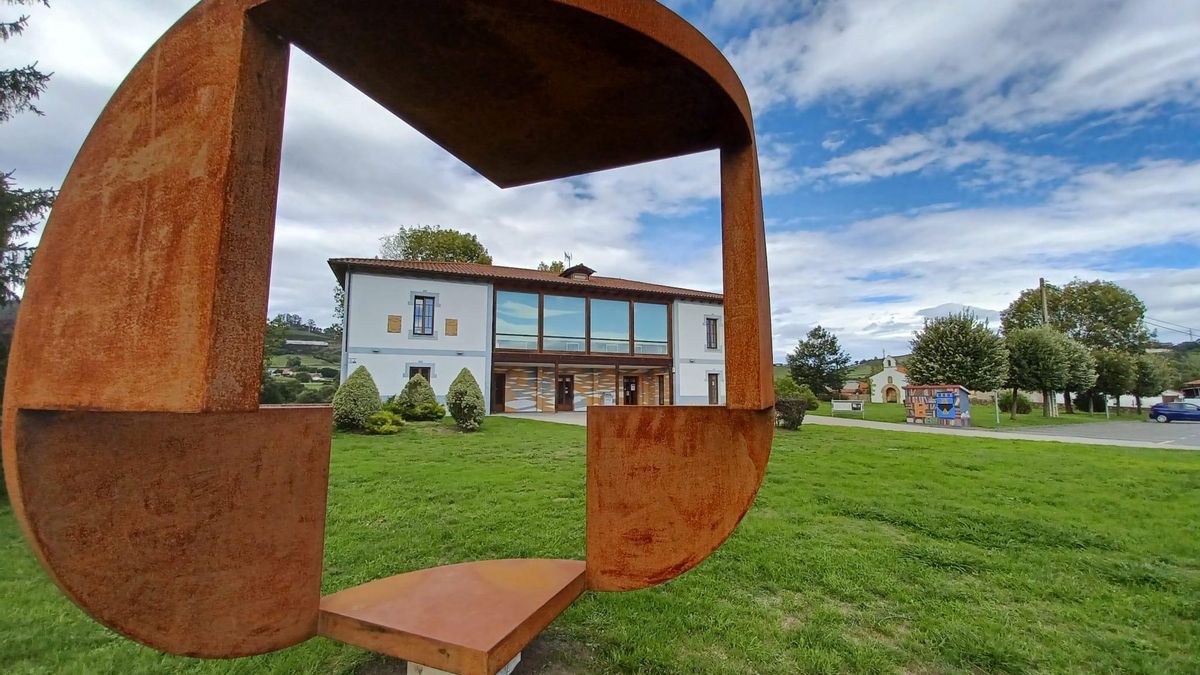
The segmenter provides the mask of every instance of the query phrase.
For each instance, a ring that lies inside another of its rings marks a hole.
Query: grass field
[[[268,366],[272,368],[282,368],[286,367],[288,358],[298,357],[301,359],[301,365],[316,368],[329,368],[340,369],[340,364],[335,361],[329,361],[310,355],[282,354],[270,357],[268,361]]]
[[[549,643],[561,662],[558,673],[1067,672],[1197,673],[1200,665],[1200,454],[933,436],[823,427],[780,433],[759,501],[727,545],[693,572],[657,589],[627,594],[587,595],[549,629]],[[481,433],[465,437],[443,425],[412,426],[394,438],[338,436],[334,443],[326,557],[325,592],[417,568],[475,559],[518,557],[581,557],[584,549],[584,428],[492,417]],[[319,638],[278,654],[232,662],[205,662],[159,655],[104,631],[64,600],[33,561],[6,506],[0,507],[0,673],[351,673],[380,662],[378,658]]]
[[[1114,410],[1110,419],[1102,413],[1091,415],[1084,413],[1067,414],[1060,409],[1060,416],[1056,418],[1043,418],[1040,406],[1035,406],[1034,411],[1029,414],[1019,414],[1016,420],[1010,419],[1010,414],[1002,411],[999,425],[997,425],[994,406],[989,405],[973,405],[972,410],[972,428],[997,429],[1065,425],[1111,421],[1146,421],[1146,414],[1140,415],[1135,412],[1125,412],[1119,415]],[[839,412],[836,417],[902,424],[906,424],[906,410],[904,404],[878,404],[867,402],[864,415]],[[832,416],[831,403],[822,401],[818,409],[808,414]]]

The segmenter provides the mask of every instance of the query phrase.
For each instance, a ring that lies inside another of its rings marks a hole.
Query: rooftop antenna
[[[564,252],[563,254],[566,266],[569,270],[573,265],[573,255],[569,252]]]

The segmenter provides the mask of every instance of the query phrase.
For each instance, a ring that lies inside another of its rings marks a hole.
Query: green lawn
[[[1002,412],[997,426],[994,406],[989,405],[974,405],[972,409],[972,428],[999,429],[1039,426],[1048,426],[1113,421],[1145,421],[1147,417],[1133,412],[1126,412],[1119,415],[1114,411],[1108,420],[1102,412],[1094,415],[1083,413],[1067,414],[1060,409],[1060,416],[1056,418],[1043,418],[1040,407],[1036,406],[1031,414],[1019,414],[1016,420],[1010,419],[1009,413]],[[865,419],[870,421],[906,424],[906,410],[904,404],[878,404],[866,402],[865,416],[855,413],[839,412],[836,417],[854,419]],[[831,403],[822,401],[818,409],[809,413],[815,415],[832,416]]]
[[[340,369],[340,364],[335,361],[328,361],[312,355],[306,354],[302,355],[290,354],[283,354],[270,357],[268,361],[268,367],[273,368],[285,368],[289,358],[298,357],[301,359],[301,365],[316,368],[329,368]]]
[[[729,543],[694,571],[662,587],[636,593],[587,595],[548,630],[564,666],[555,672],[723,673],[856,672],[1200,672],[1200,454],[906,434],[850,428],[809,427],[780,434],[760,499]],[[326,592],[417,568],[475,559],[515,557],[581,557],[584,549],[584,428],[492,417],[481,433],[466,437],[441,425],[411,426],[396,438],[336,437],[333,454],[326,559]],[[232,662],[206,662],[159,655],[109,633],[87,619],[57,592],[28,554],[6,505],[0,508],[0,673],[351,673],[377,658],[321,638],[274,655]]]

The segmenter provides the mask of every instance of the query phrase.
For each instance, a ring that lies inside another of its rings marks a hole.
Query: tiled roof
[[[444,262],[430,262],[353,258],[329,259],[329,265],[343,284],[347,270],[403,276],[407,275],[482,280],[497,282],[509,281],[520,283],[531,283],[548,288],[560,288],[578,290],[592,289],[597,290],[620,291],[710,302],[723,302],[722,294],[594,275],[586,280],[564,278],[555,273],[522,268],[470,263]]]

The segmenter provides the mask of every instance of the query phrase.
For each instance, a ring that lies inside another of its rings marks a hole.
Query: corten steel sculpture
[[[681,18],[650,0],[204,0],[179,21],[137,65],[99,118],[67,177],[30,274],[12,350],[4,412],[4,465],[13,509],[37,558],[63,591],[90,615],[115,630],[162,651],[205,657],[234,657],[273,651],[321,635],[451,672],[491,674],[504,665],[584,591],[627,591],[668,581],[700,563],[728,537],[749,507],[764,475],[774,425],[767,271],[757,155],[748,100],[736,74],[715,47]],[[295,44],[498,185],[508,187],[713,149],[721,154],[728,407],[600,407],[588,413],[587,561],[492,561],[419,571],[320,597],[331,418],[329,408],[259,407],[258,398],[290,43]],[[168,374],[148,386],[145,373]]]

